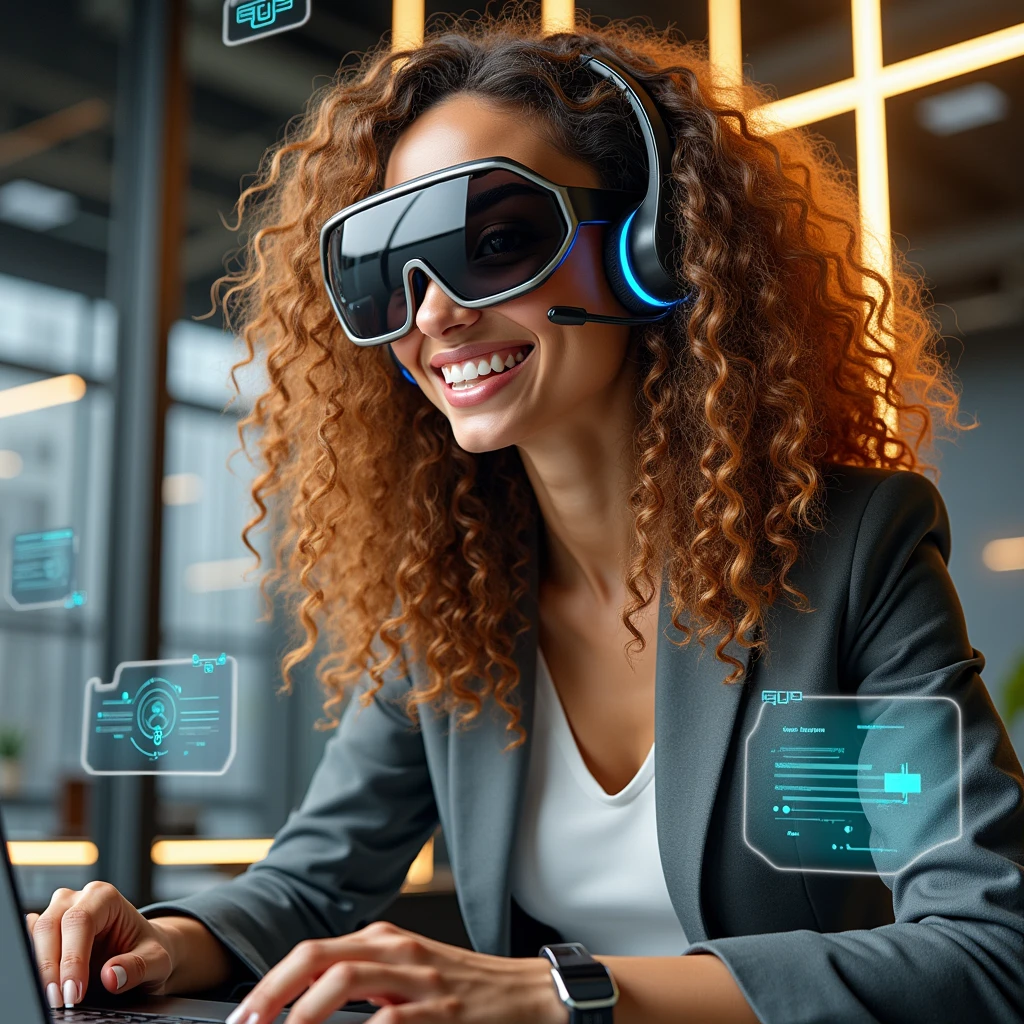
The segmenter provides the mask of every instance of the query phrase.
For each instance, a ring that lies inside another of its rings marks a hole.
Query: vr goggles
[[[644,193],[558,185],[510,158],[490,158],[462,163],[412,180],[359,201],[331,217],[321,231],[321,261],[330,299],[348,338],[357,345],[380,345],[401,338],[411,329],[417,304],[421,301],[429,278],[462,307],[481,308],[505,301],[535,289],[552,274],[569,251],[579,224],[616,222],[639,205]]]

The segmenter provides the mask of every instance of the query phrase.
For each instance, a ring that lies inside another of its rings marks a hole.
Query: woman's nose
[[[470,326],[480,319],[481,311],[464,307],[447,295],[433,280],[429,280],[416,312],[415,321],[416,326],[425,336],[441,338],[454,328]]]

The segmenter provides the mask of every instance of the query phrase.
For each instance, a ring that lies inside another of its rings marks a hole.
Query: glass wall
[[[0,602],[0,799],[10,840],[90,839],[90,787],[79,764],[83,686],[88,677],[103,674],[110,486],[117,314],[106,296],[112,202],[111,189],[119,46],[126,8],[121,3],[85,4],[57,0],[45,6],[19,5],[6,12],[0,40],[0,574],[6,599]],[[87,880],[93,846],[50,848],[79,862],[65,867],[28,865],[19,869],[27,900],[45,902],[54,887]]]

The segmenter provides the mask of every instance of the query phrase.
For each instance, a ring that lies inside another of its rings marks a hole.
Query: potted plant
[[[0,795],[11,796],[17,792],[20,786],[21,768],[21,761],[26,745],[27,733],[15,726],[3,725],[0,729]]]

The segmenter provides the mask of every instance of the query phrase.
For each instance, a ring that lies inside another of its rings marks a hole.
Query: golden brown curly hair
[[[674,269],[694,300],[657,325],[635,330],[630,343],[639,368],[634,482],[629,498],[635,529],[622,619],[642,651],[644,641],[632,618],[653,599],[663,567],[675,624],[687,641],[713,638],[729,682],[740,673],[725,645],[763,646],[762,618],[773,601],[807,604],[788,578],[806,532],[819,528],[824,469],[831,463],[915,469],[937,419],[955,428],[957,395],[937,352],[919,281],[897,260],[892,287],[860,263],[856,194],[832,147],[805,129],[761,137],[743,114],[771,97],[750,83],[727,95],[718,88],[704,47],[646,27],[620,23],[546,36],[522,10],[518,16],[439,24],[417,49],[390,52],[384,43],[317,92],[239,199],[238,214],[252,224],[244,269],[219,281],[227,321],[246,340],[247,362],[264,362],[270,383],[239,429],[255,433],[262,465],[251,492],[259,511],[243,532],[247,546],[256,527],[275,530],[277,560],[264,581],[284,590],[300,631],[281,665],[287,690],[292,669],[322,642],[328,652],[316,665],[332,719],[350,684],[368,674],[367,704],[395,660],[405,670],[407,654],[422,662],[429,685],[410,691],[405,708],[415,723],[421,703],[456,712],[457,725],[476,718],[489,697],[508,714],[507,729],[523,742],[513,641],[529,624],[521,608],[539,510],[516,447],[473,455],[457,446],[447,419],[419,390],[400,383],[384,347],[361,348],[346,340],[328,301],[319,266],[318,230],[335,211],[382,188],[387,158],[399,135],[426,109],[454,93],[478,94],[534,117],[556,147],[595,167],[605,188],[645,188],[643,142],[621,94],[580,67],[580,54],[593,54],[627,69],[655,97],[675,143],[667,199],[678,233]],[[886,403],[898,419],[885,425]]]

